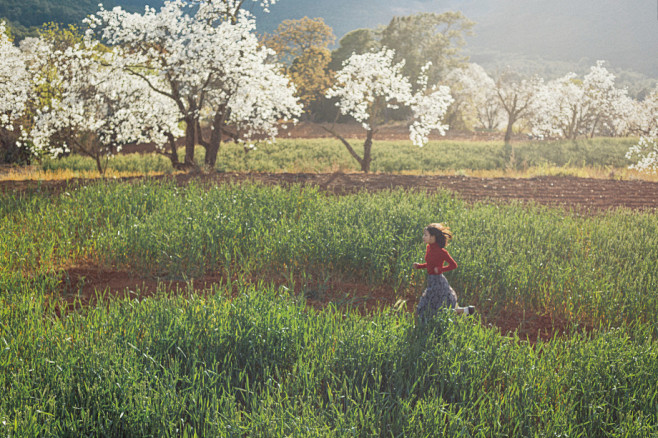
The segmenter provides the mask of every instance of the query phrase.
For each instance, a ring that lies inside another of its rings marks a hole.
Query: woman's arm
[[[459,266],[457,264],[447,251],[448,250],[442,249],[442,255],[443,257],[440,265],[441,267],[441,273],[450,271],[455,269]],[[447,263],[447,266],[444,265]]]

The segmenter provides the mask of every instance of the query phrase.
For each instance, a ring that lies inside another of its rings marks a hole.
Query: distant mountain
[[[283,0],[273,6],[270,14],[259,14],[258,28],[267,31],[275,27],[284,18],[323,17],[339,37],[353,29],[387,24],[394,15],[407,15],[419,12],[444,12],[450,10],[458,10],[477,23],[474,29],[476,35],[467,39],[470,52],[477,63],[477,53],[494,51],[575,63],[583,60],[591,65],[597,60],[602,59],[609,61],[610,65],[622,69],[631,69],[658,78],[658,5],[655,0],[632,0],[625,2],[614,0],[409,0],[403,2],[396,0],[335,0],[331,2],[304,0]]]
[[[0,16],[26,27],[39,26],[47,22],[55,22],[67,24],[77,24],[89,14],[98,10],[99,0],[0,0]],[[108,0],[102,2],[107,9],[118,5],[132,11],[143,10],[144,6],[148,1],[140,0]],[[164,3],[159,0],[158,5]]]
[[[371,0],[279,0],[267,14],[260,11],[258,3],[245,0],[245,7],[256,14],[258,31],[271,32],[283,19],[321,16],[339,38],[351,30],[387,24],[394,15],[407,15],[419,12],[444,12],[448,10],[459,10],[477,23],[474,29],[476,35],[468,38],[468,49],[473,61],[495,66],[504,65],[507,59],[535,59],[561,61],[568,65],[591,65],[598,59],[608,60],[610,67],[625,70],[633,70],[658,79],[658,5],[655,0],[630,0],[624,3],[617,0],[468,0]],[[98,0],[0,0],[0,15],[25,25],[38,25],[45,21],[78,22],[87,14],[96,11]],[[109,0],[104,2],[106,9],[118,4],[131,11],[141,11],[146,4],[157,8],[163,4],[163,0]]]

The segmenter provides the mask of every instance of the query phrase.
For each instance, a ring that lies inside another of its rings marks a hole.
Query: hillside
[[[84,17],[98,9],[99,1],[108,8],[118,5],[132,11],[142,10],[145,4],[150,3],[149,0],[28,0],[0,0],[0,16],[25,27],[38,26],[47,22],[55,22],[69,24],[79,24]]]
[[[563,68],[552,66],[557,74],[563,74],[577,66],[589,66],[599,59],[606,59],[612,69],[631,70],[653,78],[658,78],[658,22],[655,0],[638,0],[628,3],[621,3],[615,0],[556,0],[552,2],[503,0],[449,0],[440,2],[417,0],[402,3],[395,0],[336,0],[329,2],[302,0],[280,0],[268,14],[261,12],[256,2],[245,2],[245,7],[257,15],[258,28],[262,32],[270,32],[285,18],[322,17],[339,38],[350,30],[387,24],[393,16],[410,14],[422,11],[437,12],[460,10],[476,23],[474,36],[468,38],[468,50],[474,60],[491,70],[503,66],[510,60],[532,64],[534,60],[565,63]],[[0,16],[27,26],[38,25],[46,21],[77,23],[87,14],[96,11],[98,0],[0,0]],[[107,9],[117,4],[131,11],[141,11],[146,3],[157,8],[163,0],[108,0],[103,2]],[[539,64],[537,73],[546,75],[546,67]]]
[[[467,39],[474,62],[481,62],[476,54],[494,51],[550,60],[567,62],[571,64],[585,61],[589,66],[599,59],[608,60],[611,66],[627,70],[634,70],[652,77],[658,77],[658,22],[655,0],[637,0],[623,4],[615,0],[557,0],[550,2],[536,0],[520,2],[516,0],[451,0],[438,2],[426,0],[417,0],[402,3],[394,0],[335,0],[331,3],[302,0],[284,0],[273,7],[270,14],[259,16],[259,27],[264,30],[274,28],[283,18],[300,18],[305,15],[312,17],[323,17],[339,37],[353,29],[387,24],[393,15],[406,15],[422,11],[443,12],[450,10],[459,10],[477,23],[474,29],[475,35]]]

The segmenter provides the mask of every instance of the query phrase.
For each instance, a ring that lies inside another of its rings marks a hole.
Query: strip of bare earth
[[[219,184],[231,182],[256,182],[272,185],[289,186],[295,184],[319,187],[323,190],[339,195],[353,193],[363,190],[374,191],[397,189],[428,191],[449,190],[469,202],[486,201],[519,201],[597,211],[623,207],[635,210],[656,210],[658,206],[658,182],[635,180],[610,180],[564,176],[551,176],[527,178],[482,178],[446,175],[410,175],[339,173],[230,173],[184,174],[169,176],[151,177],[151,179],[175,179],[178,184],[184,185],[193,180],[200,183]],[[38,190],[56,193],[76,185],[86,185],[97,180],[75,179],[64,181],[0,181],[0,192],[19,193]],[[141,177],[118,179],[127,182],[139,182]]]

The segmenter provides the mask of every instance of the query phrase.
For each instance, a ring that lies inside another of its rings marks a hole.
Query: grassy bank
[[[602,178],[633,178],[654,179],[658,177],[628,170],[629,161],[623,155],[636,140],[627,138],[598,138],[589,140],[540,142],[536,141],[518,142],[510,146],[494,141],[459,141],[453,140],[433,141],[421,149],[406,141],[376,141],[373,150],[372,172],[388,173],[434,174],[438,173],[493,177],[501,176],[528,177],[542,175],[567,175]],[[332,139],[279,139],[275,144],[260,144],[256,150],[246,152],[242,146],[230,143],[223,144],[218,157],[216,169],[220,171],[293,172],[358,172],[360,168],[341,143]],[[74,177],[87,177],[97,174],[94,161],[88,158],[74,156],[56,160],[45,159],[40,165],[27,169],[17,169],[0,174],[0,179],[64,179]],[[108,176],[132,176],[138,174],[166,174],[174,171],[165,156],[130,154],[111,158],[108,163]],[[204,149],[198,147],[195,156],[197,162],[203,163]],[[362,143],[355,139],[354,144],[358,152],[362,147]]]

